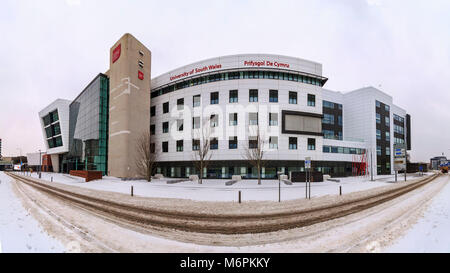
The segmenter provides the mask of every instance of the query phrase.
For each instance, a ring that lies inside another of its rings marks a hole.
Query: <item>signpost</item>
[[[311,197],[311,157],[306,157],[305,160],[306,180],[305,182],[306,188],[305,186],[306,194],[306,199],[310,199]],[[308,189],[309,186],[309,191]]]
[[[406,182],[406,145],[404,144],[399,144],[401,143],[397,144],[394,144],[394,163],[395,179],[396,183],[397,181],[397,172],[400,171],[404,171],[405,176],[404,177]]]

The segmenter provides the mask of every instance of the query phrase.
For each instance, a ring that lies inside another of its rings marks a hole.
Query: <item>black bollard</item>
[[[133,186],[131,186],[131,196],[134,196],[133,190]]]
[[[342,186],[340,186],[340,195],[342,195]]]
[[[241,191],[239,191],[238,194],[238,202],[241,203]]]

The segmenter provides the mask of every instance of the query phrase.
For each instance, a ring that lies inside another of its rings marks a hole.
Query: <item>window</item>
[[[216,114],[212,115],[210,117],[210,126],[213,127],[218,127],[219,120],[218,119],[218,115]]]
[[[54,112],[50,113],[51,119],[51,121],[52,123],[58,121],[59,119],[58,112],[56,109]]]
[[[177,122],[177,130],[179,131],[183,131],[183,127],[184,121],[183,119],[178,119]]]
[[[378,128],[376,131],[376,138],[377,140],[381,140],[381,132]]]
[[[249,125],[258,125],[258,113],[249,113]]]
[[[389,156],[390,156],[390,147],[386,147],[386,155]]]
[[[278,149],[278,137],[274,136],[270,136],[272,137],[269,137],[269,148],[272,149]]]
[[[219,92],[212,92],[210,95],[210,104],[219,104]]]
[[[249,149],[256,149],[258,146],[258,141],[256,137],[249,137]]]
[[[389,173],[390,169],[390,163],[386,163],[386,169]]]
[[[385,111],[388,112],[390,111],[390,109],[389,105],[385,105]]]
[[[250,89],[249,92],[249,102],[258,102],[258,90],[256,89]]]
[[[45,128],[46,132],[47,139],[48,138],[49,138],[53,136],[52,133],[52,129],[50,125],[49,127]]]
[[[169,131],[169,122],[163,122],[162,126],[163,128],[163,133],[168,133]]]
[[[269,90],[269,102],[278,102],[278,90]]]
[[[155,135],[155,130],[156,132],[155,126],[153,123],[150,127],[150,131],[151,135]]]
[[[163,104],[163,114],[170,112],[169,111],[169,102],[167,102]]]
[[[310,94],[309,93],[307,99],[308,97],[307,105],[309,106],[313,106],[314,108],[315,104],[315,95]]]
[[[381,107],[381,103],[378,101],[376,101],[376,107],[379,108]]]
[[[182,152],[183,150],[183,140],[179,140],[177,141],[176,142],[176,151],[178,152]]]
[[[385,137],[386,141],[390,141],[390,133],[389,132],[385,132]]]
[[[213,150],[217,150],[218,148],[218,139],[216,138],[212,138],[210,141],[210,149]]]
[[[334,115],[330,114],[324,114],[323,123],[326,124],[334,124]]]
[[[381,146],[377,146],[377,155],[380,155],[381,157],[381,149],[382,151]]]
[[[379,124],[381,123],[381,117],[379,113],[376,113],[376,123]]]
[[[180,98],[182,99],[178,99],[177,102],[177,110],[183,110],[184,108],[184,98]]]
[[[237,126],[238,124],[238,114],[236,113],[230,113],[229,116],[229,125],[232,126]]]
[[[331,147],[329,146],[323,146],[323,153],[331,153]]]
[[[289,104],[297,104],[297,92],[294,92],[290,91],[289,94]]]
[[[192,128],[195,129],[201,128],[200,127],[200,117],[193,117],[193,124]]]
[[[230,90],[229,93],[229,102],[232,103],[237,103],[238,101],[238,90]]]
[[[338,109],[340,110],[344,109],[343,108],[342,104],[338,104]]]
[[[200,148],[200,140],[198,139],[193,139],[192,142],[192,150],[194,151],[198,151]]]
[[[324,99],[323,103],[323,107],[326,108],[334,109],[334,107],[335,107],[333,102],[325,101]]]
[[[330,130],[323,130],[324,138],[327,139],[335,139],[334,131]]]
[[[316,140],[312,138],[308,138],[308,150],[315,150],[316,148],[315,149]]]
[[[289,149],[292,150],[297,150],[297,137],[289,137]]]
[[[199,107],[201,103],[201,97],[200,95],[196,95],[194,96],[193,97],[193,107]]]
[[[152,117],[156,115],[156,106],[152,106],[150,110],[150,113]]]
[[[44,124],[46,126],[47,126],[52,123],[51,122],[50,114],[48,115],[43,118]]]
[[[59,121],[57,124],[56,122],[53,126],[52,124],[53,134],[55,136],[56,136],[61,134],[60,125]]]
[[[341,126],[343,125],[342,118],[342,116],[338,116],[338,125]]]
[[[238,145],[237,136],[233,136],[229,137],[229,149],[237,149]]]
[[[162,152],[167,153],[168,151],[168,142],[162,142]]]
[[[278,113],[269,113],[269,126],[278,126]]]
[[[388,128],[390,125],[390,118],[389,117],[385,117],[385,124]]]
[[[59,147],[63,145],[62,142],[62,138],[63,137],[59,136],[55,138],[55,147]]]

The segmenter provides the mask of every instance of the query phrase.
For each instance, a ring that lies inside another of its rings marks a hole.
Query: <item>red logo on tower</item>
[[[141,80],[145,79],[144,78],[144,73],[140,71],[138,71],[138,78]]]
[[[114,64],[120,57],[121,53],[121,44],[119,44],[113,51],[113,60],[112,60]]]

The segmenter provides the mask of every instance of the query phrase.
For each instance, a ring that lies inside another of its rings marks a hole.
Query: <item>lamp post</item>
[[[39,179],[41,179],[41,165],[42,167],[41,162],[42,158],[41,157],[41,151],[39,148],[39,156],[40,160],[39,169]]]
[[[281,202],[281,175],[284,173],[280,171],[278,172],[277,172],[279,179],[279,202]]]

